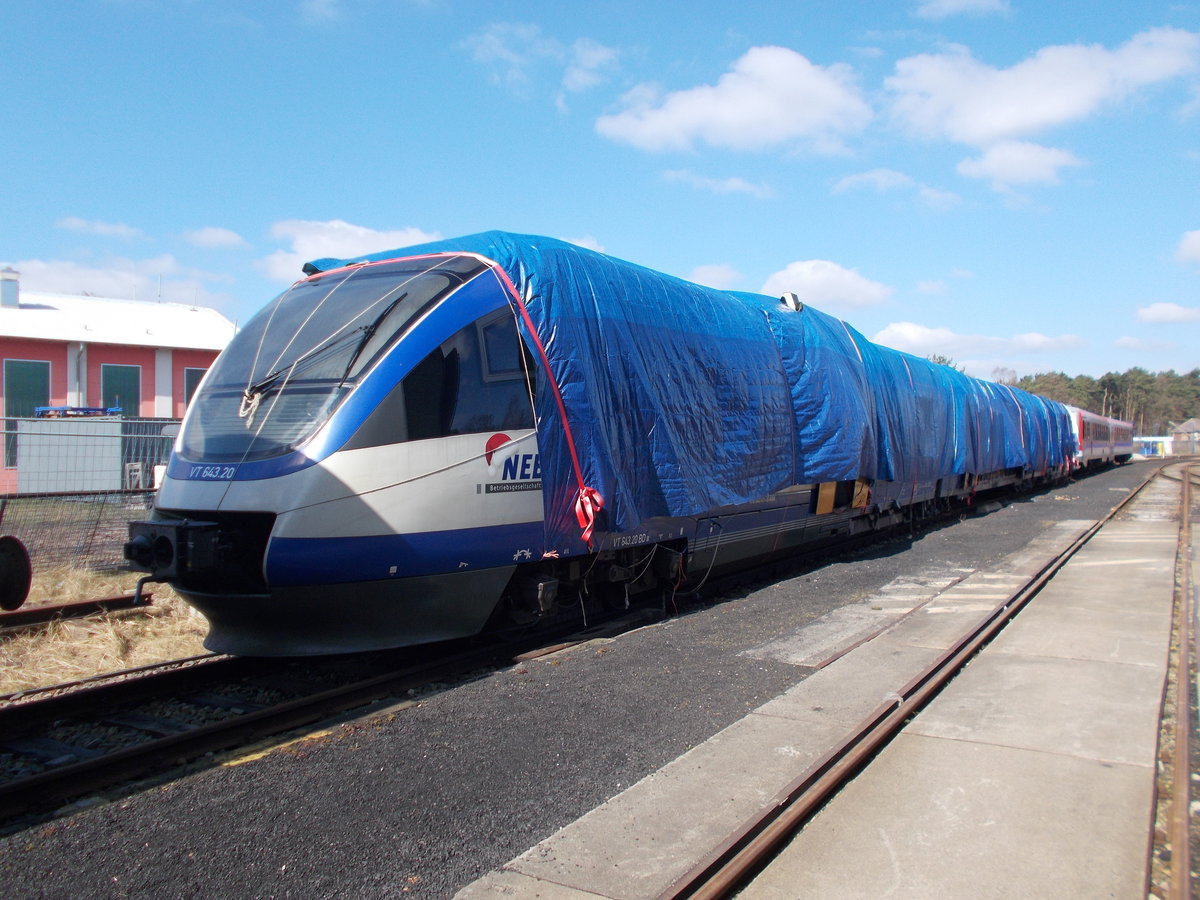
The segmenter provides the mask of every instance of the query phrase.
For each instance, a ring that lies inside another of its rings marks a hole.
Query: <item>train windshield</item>
[[[257,314],[236,336],[214,364],[191,406],[182,437],[181,451],[186,458],[219,461],[245,461],[276,456],[291,451],[315,433],[362,376],[426,311],[488,267],[472,256],[447,256],[406,260],[342,269],[297,283]]]

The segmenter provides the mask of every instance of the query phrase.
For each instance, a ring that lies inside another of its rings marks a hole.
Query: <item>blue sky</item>
[[[910,352],[950,356],[977,376],[1057,370],[1071,374],[1200,367],[1200,2],[1007,0],[891,0],[887,2],[470,2],[455,0],[0,0],[0,78],[5,140],[0,143],[0,263],[20,270],[23,290],[199,302],[242,322],[296,277],[307,258],[355,255],[494,228],[559,237],[712,286],[774,293],[791,290],[876,340]]]

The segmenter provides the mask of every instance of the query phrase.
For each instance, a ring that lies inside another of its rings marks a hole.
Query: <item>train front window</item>
[[[487,267],[471,255],[413,259],[342,269],[299,282],[262,310],[238,333],[212,367],[203,389],[193,403],[181,438],[184,457],[217,461],[240,461],[266,458],[289,452],[305,441],[324,423],[365,372],[428,310]]]

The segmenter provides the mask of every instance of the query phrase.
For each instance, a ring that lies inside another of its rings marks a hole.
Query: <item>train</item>
[[[642,596],[669,598],[695,591],[716,573],[937,513],[987,491],[1055,483],[1080,470],[1129,458],[1127,425],[874,344],[848,325],[789,294],[779,297],[713,289],[550,237],[489,232],[350,259],[319,259],[242,328],[207,372],[187,410],[148,519],[130,523],[125,555],[144,583],[165,582],[208,619],[210,650],[243,655],[296,655],[353,652],[464,638],[496,628],[525,627],[576,610],[624,608]]]
[[[1075,468],[1086,470],[1126,462],[1132,458],[1134,452],[1133,439],[1133,424],[1068,405],[1067,409],[1071,422],[1076,444],[1076,451],[1073,462]]]

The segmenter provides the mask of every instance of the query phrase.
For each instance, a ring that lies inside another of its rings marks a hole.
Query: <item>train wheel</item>
[[[0,536],[0,608],[10,611],[20,608],[27,599],[31,584],[32,572],[29,554],[22,542],[13,536]]]

